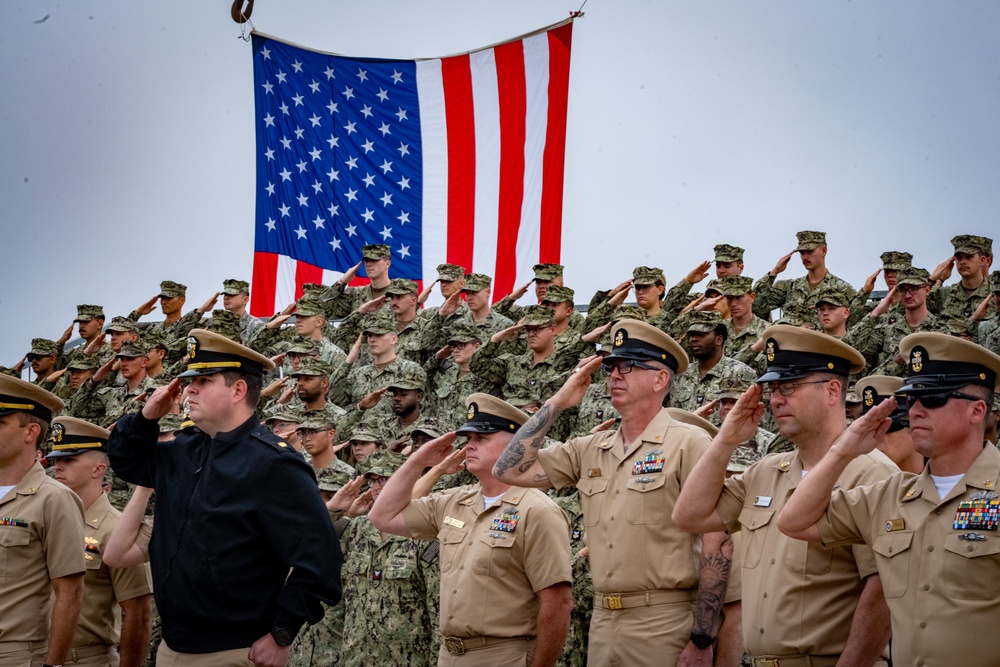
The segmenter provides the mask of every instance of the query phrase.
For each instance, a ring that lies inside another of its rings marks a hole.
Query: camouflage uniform
[[[292,643],[287,667],[323,667],[337,665],[340,656],[345,616],[343,599],[338,604],[332,607],[323,603],[325,614],[319,622],[300,631]],[[316,472],[317,482],[320,490],[335,493],[354,477],[354,469],[348,467],[349,472],[332,465]],[[335,521],[340,516],[334,517],[331,512],[331,520]]]
[[[722,356],[715,365],[702,376],[697,362],[691,363],[685,371],[674,378],[668,401],[668,406],[692,411],[712,400],[721,390],[721,384],[725,378],[735,378],[748,385],[756,379],[757,373],[748,365],[730,358]],[[725,326],[719,313],[712,311],[693,314],[687,330],[691,333],[702,334],[709,333]],[[711,421],[717,423],[718,419],[713,412]]]
[[[458,428],[465,422],[467,413],[465,398],[471,394],[483,391],[488,386],[472,371],[459,375],[459,366],[450,359],[440,360],[432,356],[424,366],[428,379],[424,402],[424,409],[427,413],[436,415],[447,429]],[[446,342],[458,342],[467,343],[479,341],[477,328],[468,322],[458,321],[447,329]]]
[[[431,653],[432,626],[426,603],[427,595],[424,571],[429,565],[420,558],[431,543],[379,532],[364,516],[351,520],[341,539],[344,556],[343,575],[343,604],[353,612],[345,617],[343,642],[339,664],[351,666],[402,664],[420,667],[432,664],[435,654]],[[366,458],[359,466],[359,474],[390,477],[404,461],[401,455],[380,450]]]
[[[848,306],[851,312],[850,323],[855,324],[859,321],[873,309],[875,304],[868,302],[872,292],[866,291],[862,288],[858,290]],[[912,254],[906,252],[888,251],[881,254],[883,275],[885,271],[900,271],[912,267]],[[902,303],[897,303],[892,308],[902,310]],[[898,311],[896,315],[902,315]]]
[[[360,365],[356,364],[352,367],[344,363],[335,369],[331,379],[331,386],[328,398],[338,405],[343,406],[354,405],[369,393],[389,386],[405,373],[418,374],[423,373],[423,369],[413,362],[397,357],[380,370],[374,365]],[[378,405],[371,411],[373,415],[391,415],[391,407],[388,402],[380,401]]]
[[[452,282],[465,279],[465,268],[458,265],[447,263],[437,265],[436,269],[439,282]],[[435,317],[438,314],[439,306],[422,308],[418,307],[417,316],[428,319]],[[458,307],[456,314],[463,315],[469,312],[467,306],[464,301],[460,301]]]
[[[557,667],[584,667],[587,661],[589,630],[593,607],[594,591],[588,557],[579,553],[584,547],[585,526],[578,493],[575,488],[571,494],[553,498],[554,502],[564,511],[571,526],[572,582],[573,606],[570,618],[570,625],[563,651],[557,663]]]
[[[944,325],[930,312],[916,328],[911,328],[907,323],[905,317],[897,318],[888,314],[876,318],[868,316],[850,330],[844,340],[864,355],[869,365],[868,375],[885,375],[902,377],[906,370],[905,365],[896,363],[894,357],[898,351],[901,339],[911,333],[931,331],[946,331]],[[928,274],[924,269],[912,268],[899,272],[898,285],[926,286],[928,282]]]
[[[688,366],[686,371],[674,378],[674,385],[670,389],[670,396],[667,401],[668,407],[692,411],[696,410],[709,401],[719,390],[719,385],[725,377],[735,377],[745,382],[753,382],[757,377],[757,373],[744,363],[723,356],[703,377],[699,377],[698,364],[694,363]],[[718,423],[718,417],[713,415],[709,421]]]
[[[112,357],[114,353],[109,344],[104,342],[96,354],[90,355],[84,352],[88,341],[84,342],[68,351],[61,351],[57,361],[57,367],[62,368],[84,356],[94,356],[100,360],[99,366],[104,364]],[[77,316],[73,323],[84,321],[88,322],[94,319],[105,319],[103,307],[98,305],[82,304],[77,306]]]
[[[620,417],[619,413],[611,404],[611,399],[607,391],[606,378],[602,375],[598,379],[594,380],[586,392],[580,403],[577,413],[570,431],[571,437],[581,437],[590,433],[593,428],[610,419]]]
[[[576,360],[552,354],[535,364],[531,350],[521,355],[498,354],[499,343],[489,342],[478,349],[472,357],[469,368],[479,377],[491,384],[493,391],[489,392],[519,406],[534,402],[543,403],[556,392],[565,380],[566,374],[575,367]],[[551,324],[551,311],[540,306],[526,308],[525,326],[543,326],[547,320]]]
[[[977,289],[967,294],[960,282],[949,286],[944,286],[932,293],[927,302],[928,309],[933,313],[943,318],[969,318],[979,305],[991,292],[990,280],[987,276]],[[953,245],[955,254],[961,253],[968,254],[992,255],[992,238],[970,235],[955,236],[951,241]],[[991,317],[997,314],[995,305],[991,302],[986,317]]]
[[[381,436],[381,441],[386,445],[408,434],[413,425],[419,420],[419,416],[409,425],[402,424],[396,414],[391,411],[392,397],[388,391],[379,402],[377,406],[388,405],[390,409],[377,412],[374,408],[369,410],[360,410],[357,405],[352,405],[345,415],[339,420],[340,440],[351,439],[354,431],[363,420],[369,428]],[[387,385],[388,389],[416,390],[426,393],[427,383],[427,375],[420,366],[405,366]]]
[[[513,296],[509,294],[493,305],[493,310],[499,314],[508,318],[513,322],[517,322],[524,316],[525,308],[516,304]],[[535,280],[550,281],[563,275],[564,268],[561,264],[542,263],[533,266]],[[574,311],[569,318],[569,328],[582,334],[586,332],[586,320],[578,311]]]
[[[810,286],[807,276],[786,280],[778,280],[768,273],[756,282],[753,289],[756,294],[753,310],[754,314],[764,319],[770,319],[771,312],[778,308],[785,309],[790,303],[808,308],[814,304],[818,293],[828,289],[843,290],[852,300],[856,294],[853,287],[827,270],[826,275],[815,287]],[[797,250],[810,250],[826,244],[824,232],[797,232],[798,244]],[[810,315],[806,321],[816,324],[815,312],[810,309],[802,313]]]
[[[384,295],[386,289],[374,289],[370,284],[358,287],[349,287],[337,281],[317,293],[330,319],[342,319],[358,309],[363,304]],[[363,260],[374,260],[391,258],[389,245],[379,244],[369,244],[362,247]]]
[[[975,341],[985,348],[995,353],[1000,354],[1000,316],[995,316],[979,323],[976,330]],[[994,297],[1000,293],[1000,271],[994,271],[991,275],[991,286]]]

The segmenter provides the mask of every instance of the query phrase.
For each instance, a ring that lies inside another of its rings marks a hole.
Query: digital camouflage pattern
[[[397,664],[424,667],[435,663],[437,657],[431,653],[431,621],[427,606],[427,583],[423,572],[430,565],[423,562],[421,556],[431,543],[380,533],[364,516],[352,519],[341,538],[344,555],[343,576],[343,606],[352,612],[346,615],[341,655],[338,664],[354,667]]]

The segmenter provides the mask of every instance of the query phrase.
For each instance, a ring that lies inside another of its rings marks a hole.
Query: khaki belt
[[[71,648],[67,654],[66,662],[73,662],[88,658],[107,654],[109,649],[108,645],[102,644],[97,644],[74,648]]]
[[[837,662],[840,656],[832,655],[802,655],[798,656],[779,657],[767,659],[761,658],[752,658],[752,663],[753,667],[833,667]]]
[[[445,636],[442,640],[447,651],[453,655],[462,655],[468,651],[479,650],[494,645],[506,642],[517,641],[530,641],[536,638],[529,636],[505,637],[479,636],[475,637],[465,637]]]
[[[44,649],[48,646],[47,641],[38,642],[22,641],[2,641],[0,644],[0,654],[12,653],[26,651],[34,651],[40,649]]]
[[[617,610],[663,604],[682,602],[689,602],[695,599],[696,591],[692,589],[678,589],[676,590],[663,590],[641,591],[611,595],[600,593],[595,594],[594,601],[595,608]]]

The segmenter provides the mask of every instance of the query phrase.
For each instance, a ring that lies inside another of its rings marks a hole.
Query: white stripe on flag
[[[473,270],[496,276],[499,198],[500,136],[499,101],[498,82],[494,49],[488,49],[470,55],[474,109],[476,165],[475,192],[475,232],[473,254]]]
[[[423,173],[422,215],[422,273],[425,284],[437,278],[436,265],[447,262],[448,162],[448,148],[444,93],[440,59],[416,61],[417,90],[419,95]]]
[[[532,266],[539,260],[540,244],[542,183],[543,175],[543,157],[547,126],[548,102],[547,94],[549,77],[548,67],[549,61],[548,34],[539,34],[523,41],[526,89],[526,119],[524,192],[521,214],[521,223],[516,246],[517,272],[515,286],[522,285],[533,277]]]
[[[274,312],[281,311],[289,304],[295,301],[297,260],[291,257],[283,255],[278,255],[278,262],[276,274],[275,302],[273,308]]]

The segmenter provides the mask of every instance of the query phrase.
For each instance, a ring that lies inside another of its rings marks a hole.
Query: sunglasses
[[[944,406],[950,399],[955,398],[966,400],[975,401],[984,400],[980,397],[956,391],[944,391],[939,393],[919,395],[906,395],[906,404],[908,409],[912,408],[915,403],[920,402],[923,407],[929,409],[935,409]]]
[[[619,373],[623,375],[631,372],[634,367],[651,370],[663,370],[658,367],[635,360],[625,359],[618,359],[614,360],[606,360],[601,362],[601,370],[606,375],[610,375],[617,369]]]

